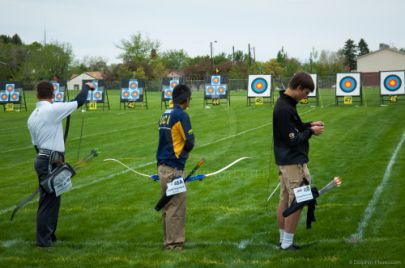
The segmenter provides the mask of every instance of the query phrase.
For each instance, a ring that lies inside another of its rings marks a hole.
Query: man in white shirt
[[[31,136],[33,144],[38,154],[35,161],[35,168],[40,182],[44,180],[52,169],[56,167],[59,163],[64,161],[64,152],[65,150],[63,132],[62,120],[68,116],[85,103],[88,95],[88,89],[93,90],[95,85],[88,82],[72,102],[58,103],[52,103],[54,92],[52,83],[45,81],[41,81],[37,87],[37,100],[36,109],[32,112],[28,120],[28,126]],[[53,242],[57,240],[55,235],[61,198],[53,193],[49,194],[40,187],[40,194],[39,205],[37,213],[37,247],[51,247]]]

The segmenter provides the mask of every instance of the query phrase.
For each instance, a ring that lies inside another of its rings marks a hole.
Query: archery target
[[[218,75],[215,75],[211,77],[211,84],[214,85],[220,85],[221,79],[222,78]]]
[[[227,85],[221,85],[217,87],[217,95],[224,96],[227,94]]]
[[[62,92],[58,92],[55,96],[55,100],[58,101],[63,101],[64,99],[64,93]]]
[[[383,95],[404,95],[405,93],[405,88],[404,84],[405,76],[405,71],[397,71],[393,72],[380,72],[380,94]]]
[[[175,86],[176,87],[179,83],[179,80],[176,80],[174,79],[170,81],[170,89],[173,90]]]
[[[10,96],[10,101],[13,102],[18,102],[19,100],[19,92],[13,92]]]
[[[167,99],[172,99],[172,97],[173,89],[169,88],[165,88],[167,89],[164,89],[164,98]]]
[[[15,87],[15,85],[13,84],[6,84],[6,91],[9,93],[13,92]]]
[[[93,95],[93,99],[97,101],[101,100],[102,98],[102,92],[96,91],[95,91]]]
[[[140,94],[138,89],[136,89],[132,91],[131,94],[131,99],[135,101],[139,99]]]
[[[271,75],[249,75],[248,93],[248,97],[270,97],[271,95]]]
[[[59,91],[59,86],[60,88],[59,83],[53,82],[52,85],[53,83],[53,87],[54,91]]]
[[[316,97],[317,91],[317,74],[310,74],[311,77],[314,83],[314,88],[313,92],[312,92],[307,96],[310,97]]]
[[[121,94],[121,98],[124,99],[128,99],[130,95],[129,90],[123,89],[125,90],[122,90]]]
[[[0,93],[0,102],[7,102],[8,100],[8,94],[7,93],[3,91],[3,92]]]
[[[92,100],[93,91],[88,91],[87,100],[88,101]]]
[[[361,73],[339,73],[337,74],[336,87],[336,96],[360,96],[361,81],[360,74]]]
[[[130,80],[129,83],[129,90],[134,90],[138,88],[138,81],[136,80]]]
[[[214,86],[210,85],[206,85],[206,87],[205,92],[207,96],[214,96],[216,91]]]

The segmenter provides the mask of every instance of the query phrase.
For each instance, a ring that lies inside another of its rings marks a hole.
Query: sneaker
[[[282,248],[280,244],[280,248],[281,250],[290,251],[296,251],[300,250],[300,246],[294,245],[296,244],[291,244],[290,246],[286,248]]]

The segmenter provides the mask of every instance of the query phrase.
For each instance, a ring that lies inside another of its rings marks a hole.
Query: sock
[[[279,239],[281,245],[283,237],[284,233],[284,229],[279,229],[280,237],[280,241]]]
[[[293,234],[285,232],[284,233],[282,241],[281,248],[285,249],[289,247],[289,246],[293,244],[293,240],[294,234],[292,233]]]

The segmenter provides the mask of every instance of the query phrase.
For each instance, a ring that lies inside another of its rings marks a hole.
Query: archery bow
[[[213,176],[218,174],[228,169],[239,162],[246,159],[250,159],[250,157],[241,157],[224,167],[214,172],[207,174],[198,174],[194,176],[192,176],[186,181],[191,182],[197,180],[201,181],[202,180],[207,177]],[[159,181],[159,176],[156,174],[152,175],[148,175],[135,170],[132,168],[128,166],[119,160],[112,158],[107,158],[109,159],[104,159],[104,161],[112,161],[120,164],[125,167],[132,172],[138,175],[145,177],[150,178],[155,181]]]

